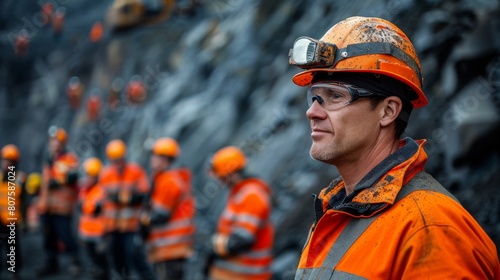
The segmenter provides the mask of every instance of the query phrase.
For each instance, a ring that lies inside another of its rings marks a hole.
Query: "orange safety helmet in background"
[[[64,144],[67,142],[67,132],[62,128],[58,128],[54,126],[51,126],[49,129],[49,137],[51,138],[55,138],[59,141]]]
[[[412,90],[408,98],[415,109],[427,105],[427,99],[422,89],[423,78],[421,72],[421,66],[414,47],[408,37],[397,26],[383,19],[371,17],[351,17],[336,24],[327,31],[321,39],[317,40],[307,37],[301,37],[296,40],[293,47],[290,51],[290,63],[306,70],[295,75],[292,80],[296,84],[300,86],[306,86],[310,85],[316,73],[327,73],[335,80],[335,73],[347,73],[351,72],[379,74],[393,78],[407,85]]]
[[[83,164],[83,168],[85,172],[88,176],[96,177],[98,176],[100,172],[102,167],[102,163],[99,159],[94,157],[95,158],[90,158],[86,160],[85,161]]]
[[[20,157],[20,154],[18,148],[13,144],[7,144],[9,145],[5,145],[1,150],[1,155],[2,159],[10,160],[11,161],[18,162]]]
[[[178,157],[181,151],[179,146],[176,140],[175,140],[171,138],[166,137],[162,138],[158,138],[153,145],[152,152],[157,155],[166,156],[171,158],[175,158]]]
[[[239,171],[245,167],[247,161],[246,157],[242,151],[238,148],[234,146],[229,146],[224,148],[223,148],[216,152],[213,157],[212,162],[212,170],[216,176],[220,177],[224,177],[232,173]]]
[[[109,160],[114,161],[112,160],[116,160],[124,158],[126,154],[126,147],[125,143],[121,140],[120,139],[116,139],[109,142],[106,147],[106,154]]]

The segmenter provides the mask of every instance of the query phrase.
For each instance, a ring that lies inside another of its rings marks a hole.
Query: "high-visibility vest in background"
[[[106,231],[131,232],[137,232],[139,229],[139,214],[143,204],[142,199],[140,202],[124,204],[113,201],[113,197],[115,198],[126,192],[131,198],[142,195],[145,196],[149,190],[149,185],[147,175],[143,168],[135,163],[127,162],[121,174],[115,165],[108,166],[100,173],[99,184],[104,190],[107,196],[107,200],[104,206],[103,212],[106,223]]]
[[[188,258],[193,252],[193,248],[195,229],[194,221],[195,211],[195,200],[191,188],[191,172],[187,169],[178,169],[165,171],[156,176],[153,190],[150,201],[151,208],[150,213],[156,212],[170,217],[165,223],[158,225],[151,225],[151,231],[146,243],[146,251],[150,262],[155,263],[169,260],[182,259]]]
[[[1,172],[0,177],[0,220],[3,225],[7,225],[11,222],[20,223],[22,222],[21,212],[21,208],[23,201],[21,201],[22,186],[21,177],[25,177],[24,173],[17,170],[13,170],[16,172],[11,177],[7,170],[7,172]]]
[[[216,235],[229,238],[233,234],[238,234],[254,240],[253,244],[248,250],[237,254],[217,258],[214,262],[210,270],[210,279],[238,279],[253,280],[270,279],[271,275],[270,266],[272,262],[272,252],[274,240],[274,228],[270,221],[271,209],[270,189],[265,182],[259,179],[253,178],[243,180],[231,188],[226,206],[219,220]]]
[[[101,213],[96,213],[96,208],[102,206],[106,197],[104,191],[98,184],[86,187],[81,189],[79,193],[79,201],[81,204],[81,210],[78,233],[81,239],[85,241],[96,241],[102,238],[106,232],[105,220]],[[102,207],[101,210],[102,213]]]
[[[70,152],[65,151],[56,156],[48,163],[44,164],[42,178],[42,185],[40,190],[39,207],[40,212],[42,213],[65,215],[71,215],[73,212],[75,204],[77,200],[77,189],[76,184],[70,184],[67,180],[70,172],[76,172],[78,167],[79,162],[77,156]],[[49,188],[50,181],[52,180],[57,183],[57,187],[53,188]]]

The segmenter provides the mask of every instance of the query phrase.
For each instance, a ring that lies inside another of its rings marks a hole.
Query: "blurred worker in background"
[[[73,76],[69,79],[68,84],[66,89],[66,93],[68,97],[70,106],[74,110],[76,110],[80,108],[84,87],[82,83],[78,77],[77,76]]]
[[[42,179],[42,175],[38,172],[31,172],[27,177],[25,187],[23,190],[24,194],[23,205],[23,220],[25,225],[24,229],[27,231],[36,230],[39,228],[39,222],[38,200]]]
[[[92,279],[105,280],[109,279],[109,268],[106,253],[106,249],[104,237],[106,232],[104,217],[102,215],[102,209],[106,196],[104,190],[97,184],[102,165],[101,161],[97,158],[89,158],[83,164],[83,168],[86,176],[85,180],[81,186],[79,192],[80,217],[79,222],[79,236],[92,263],[92,267],[89,273]]]
[[[54,5],[50,2],[46,2],[42,5],[41,9],[41,13],[42,17],[41,18],[43,27],[48,25],[51,24],[54,11]]]
[[[22,29],[16,36],[14,42],[14,50],[17,57],[23,57],[27,54],[30,43],[30,37],[26,29]]]
[[[88,97],[86,108],[87,110],[87,117],[89,121],[97,121],[100,117],[101,112],[102,108],[102,104],[101,97],[96,94]]]
[[[52,20],[52,22],[53,34],[55,38],[60,38],[62,35],[64,28],[64,23],[65,19],[66,9],[65,7],[61,7],[57,8],[53,15]]]
[[[133,267],[142,279],[155,279],[152,272],[142,253],[142,250],[135,241],[135,237],[139,232],[139,214],[149,189],[149,185],[147,175],[142,167],[134,163],[126,161],[126,145],[122,140],[116,139],[109,142],[106,147],[106,154],[110,162],[108,166],[104,168],[100,176],[99,185],[105,190],[107,201],[104,207],[104,214],[107,229],[110,233],[111,252],[115,270],[122,277],[129,277]]]
[[[144,84],[142,77],[138,75],[133,75],[135,76],[132,76],[126,88],[126,99],[128,104],[133,105],[139,104],[143,102],[144,102],[147,97],[147,90]]]
[[[41,277],[59,273],[58,251],[60,250],[58,244],[61,241],[64,246],[64,251],[71,255],[72,262],[69,268],[72,275],[77,275],[80,271],[80,262],[78,257],[77,246],[71,227],[74,207],[77,200],[77,192],[78,169],[79,161],[77,156],[73,153],[66,150],[67,138],[67,132],[62,128],[58,128],[54,126],[49,128],[49,155],[43,165],[42,182],[38,204],[44,238],[44,248],[46,252],[46,256],[45,265],[38,270],[38,276]]]
[[[195,202],[191,188],[191,172],[186,168],[172,168],[174,163],[181,151],[177,142],[171,138],[160,138],[154,143],[150,160],[150,165],[152,172],[152,185],[150,193],[146,200],[146,206],[141,214],[142,236],[146,243],[146,250],[148,259],[154,266],[156,279],[170,279],[174,280],[183,279],[186,260],[192,255],[195,230],[194,220],[195,212]]]
[[[336,166],[341,176],[331,182],[315,199],[315,219],[301,257],[295,279],[499,279],[499,264],[496,246],[476,221],[445,188],[423,169],[428,157],[424,149],[425,140],[401,139],[413,108],[424,107],[428,101],[423,91],[421,67],[414,48],[408,37],[395,24],[379,18],[351,17],[334,25],[318,40],[307,37],[298,37],[290,53],[290,63],[305,70],[293,77],[294,84],[308,86],[307,97],[310,106],[305,115],[310,119],[312,144],[310,154],[313,159]]]
[[[6,269],[13,266],[9,264],[9,255],[15,254],[15,270],[18,274],[23,265],[21,246],[20,242],[22,238],[19,238],[21,230],[22,220],[21,212],[22,204],[21,195],[26,175],[17,168],[20,157],[18,147],[12,144],[8,144],[1,149],[0,197],[0,250],[1,254],[0,259],[0,279],[19,279],[16,274]],[[9,239],[14,233],[15,239]],[[13,253],[11,248],[15,248]]]
[[[229,188],[229,196],[224,210],[220,217],[216,232],[211,240],[212,254],[208,261],[209,279],[225,280],[238,279],[271,279],[270,266],[272,262],[272,253],[274,238],[274,230],[270,220],[272,208],[271,201],[271,191],[269,187],[263,180],[249,176],[244,171],[247,161],[246,157],[241,150],[233,146],[228,146],[215,153],[212,160],[212,169],[209,173]]]

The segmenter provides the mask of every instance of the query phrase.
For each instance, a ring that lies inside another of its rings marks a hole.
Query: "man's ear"
[[[383,100],[380,105],[382,106],[380,111],[381,113],[380,124],[384,127],[389,125],[395,121],[398,117],[402,109],[402,102],[400,98],[396,96],[389,96]]]

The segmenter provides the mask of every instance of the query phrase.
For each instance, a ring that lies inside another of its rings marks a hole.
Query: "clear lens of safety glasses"
[[[315,84],[308,89],[307,95],[308,105],[312,106],[313,102],[316,101],[326,110],[334,110],[344,106],[350,103],[352,98],[348,88],[341,84]]]
[[[330,84],[323,83],[315,84],[308,89],[307,95],[307,99],[309,107],[312,106],[313,102],[316,101],[326,110],[335,110],[347,105],[361,98],[368,97],[386,97],[386,95],[381,94],[372,92],[367,90],[350,85],[345,84],[329,83]]]

